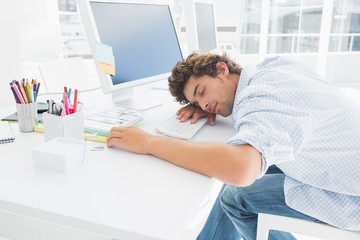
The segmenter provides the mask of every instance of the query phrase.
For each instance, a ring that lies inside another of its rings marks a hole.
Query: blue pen
[[[33,84],[33,102],[36,102],[36,98],[37,98],[36,94],[36,90],[37,84]]]
[[[68,99],[70,103],[70,99],[72,90],[73,89],[69,88],[68,93]]]

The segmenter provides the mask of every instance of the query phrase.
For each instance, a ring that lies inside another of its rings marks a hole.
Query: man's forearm
[[[205,142],[194,142],[167,138],[160,136],[152,136],[147,149],[148,153],[163,159],[181,167],[209,176],[234,185],[244,186],[248,186],[256,179],[260,172],[261,168],[261,154],[255,149],[248,145],[243,145],[235,146],[223,143]]]

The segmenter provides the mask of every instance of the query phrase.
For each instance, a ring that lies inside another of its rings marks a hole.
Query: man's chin
[[[227,117],[231,115],[231,111],[230,113],[219,113],[217,114],[223,117]]]

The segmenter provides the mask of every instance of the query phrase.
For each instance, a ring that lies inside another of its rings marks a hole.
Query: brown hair
[[[218,75],[217,62],[224,62],[227,66],[229,70],[229,73],[236,74],[241,74],[241,68],[239,64],[229,58],[229,57],[225,52],[221,55],[216,54],[212,53],[206,53],[192,52],[187,58],[183,60],[178,62],[174,67],[171,74],[168,78],[169,89],[172,96],[176,98],[174,99],[182,104],[188,104],[189,102],[184,95],[183,90],[190,77],[193,76],[196,78],[206,75],[213,77],[215,77]]]

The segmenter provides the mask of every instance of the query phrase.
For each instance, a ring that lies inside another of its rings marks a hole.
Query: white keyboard
[[[200,118],[196,123],[192,124],[191,123],[191,119],[190,119],[185,122],[180,122],[176,117],[176,115],[174,115],[159,126],[156,129],[157,132],[164,135],[175,138],[189,140],[193,138],[206,123],[208,119],[206,118]]]
[[[86,106],[86,104],[83,108],[84,119],[111,124],[123,127],[133,125],[143,120],[142,114],[137,111],[125,108],[114,106]]]

